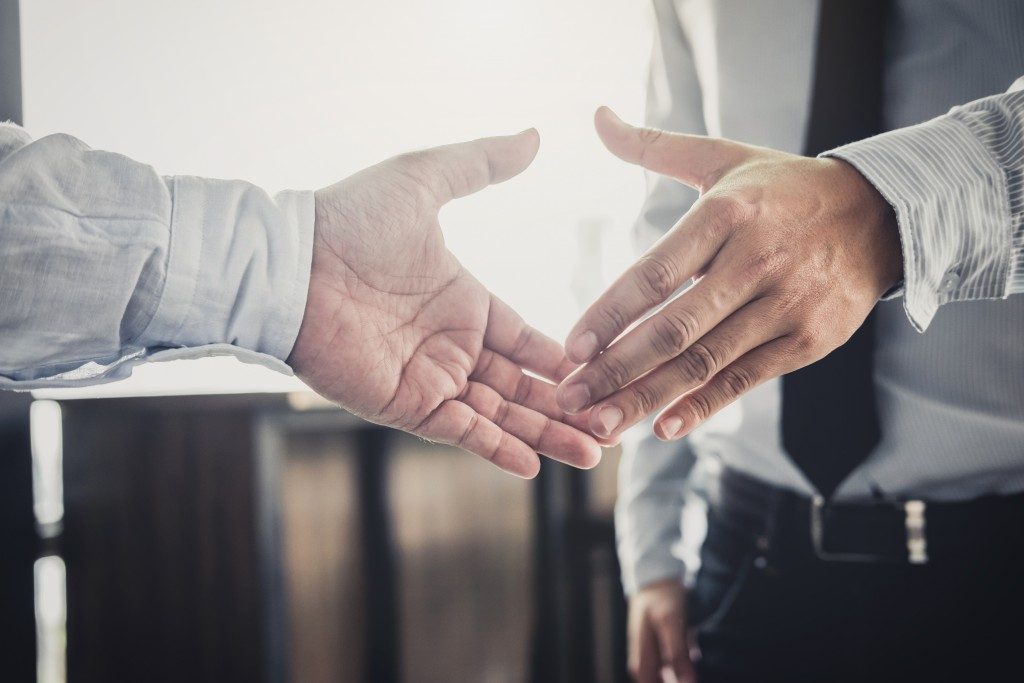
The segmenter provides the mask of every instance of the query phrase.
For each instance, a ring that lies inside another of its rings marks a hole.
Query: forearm
[[[250,183],[183,177],[160,177],[152,168],[116,154],[92,150],[74,138],[58,134],[33,142],[20,129],[0,127],[0,321],[0,388],[22,389],[92,383],[125,377],[135,362],[233,352],[282,370],[300,324],[308,283],[312,233],[312,198],[310,193],[283,193],[272,199]]]
[[[999,299],[1024,291],[1024,89],[1024,79],[1019,79],[1009,92],[956,107],[947,114],[916,126],[897,130],[826,153],[845,160],[857,168],[887,200],[896,212],[903,252],[905,305],[909,318],[919,330],[925,330],[940,305],[953,301]]]

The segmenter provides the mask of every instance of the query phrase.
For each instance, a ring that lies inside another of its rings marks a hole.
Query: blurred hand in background
[[[592,305],[568,335],[568,357],[584,365],[559,387],[559,404],[570,412],[590,410],[590,426],[599,437],[613,436],[668,404],[655,423],[655,433],[662,439],[678,439],[758,384],[814,362],[849,340],[884,293],[902,276],[902,255],[894,212],[884,198],[850,164],[832,158],[810,158],[720,139],[631,127],[604,107],[597,112],[595,124],[605,146],[619,158],[676,179],[701,191],[701,197],[687,214]],[[662,308],[628,332],[627,327],[663,303]],[[674,293],[692,279],[695,283],[679,296]]]
[[[686,619],[686,592],[684,587],[676,578],[647,584],[630,598],[627,629],[628,663],[630,674],[637,683],[667,683],[675,680],[681,683],[696,683],[696,676],[691,658]]]
[[[476,453],[504,470],[528,478],[539,471],[537,452],[578,467],[592,467],[601,459],[598,441],[576,427],[586,429],[587,416],[568,417],[555,403],[555,385],[523,373],[529,371],[557,383],[576,367],[565,358],[561,345],[529,326],[467,271],[445,245],[437,215],[443,204],[517,175],[533,161],[540,141],[535,129],[513,136],[489,138],[401,155],[367,169],[316,193],[316,217],[310,286],[304,318],[289,364],[311,388],[361,417]]]

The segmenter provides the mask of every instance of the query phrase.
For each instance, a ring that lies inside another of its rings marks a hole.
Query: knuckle
[[[749,206],[738,197],[732,194],[722,192],[706,195],[703,201],[703,208],[709,219],[708,226],[712,228],[725,228],[744,223],[749,215]]]
[[[699,392],[689,395],[689,404],[693,412],[699,421],[703,421],[709,418],[713,411],[713,407],[709,397],[705,393]]]
[[[455,443],[459,448],[467,449],[471,437],[479,425],[479,414],[474,413],[470,419],[468,420],[466,425],[457,438]]]
[[[637,138],[640,145],[640,157],[639,161],[641,166],[645,165],[647,155],[650,148],[658,142],[664,134],[662,130],[656,128],[644,127],[637,130]]]
[[[643,256],[639,263],[639,283],[644,295],[650,302],[657,303],[663,301],[672,295],[678,286],[678,278],[675,266],[667,259],[659,255],[651,254]]]
[[[757,379],[755,372],[747,367],[739,365],[736,365],[725,369],[718,375],[729,397],[737,397],[751,390],[755,386]]]
[[[685,349],[698,330],[697,320],[693,314],[687,311],[669,312],[655,317],[652,323],[653,333],[652,344],[657,352],[662,356],[673,357]]]
[[[742,277],[746,283],[755,284],[765,281],[777,273],[785,260],[784,254],[774,251],[763,251],[758,253],[748,260],[743,269]]]
[[[638,128],[638,136],[641,142],[647,144],[651,144],[657,142],[663,134],[663,131],[659,129],[650,127]]]
[[[511,404],[505,400],[500,400],[497,405],[494,415],[491,419],[491,421],[500,426],[506,424],[511,410]]]
[[[624,329],[627,325],[627,320],[626,316],[620,307],[616,304],[612,304],[598,309],[598,314],[606,326],[612,330],[616,335]]]
[[[527,325],[523,325],[513,344],[513,350],[511,355],[518,358],[523,352],[527,348],[535,341],[535,330],[531,327]]]
[[[402,153],[392,158],[391,162],[396,166],[410,173],[419,173],[423,171],[426,164],[426,156],[424,151],[411,151]]]
[[[599,372],[599,376],[602,382],[611,387],[619,387],[625,385],[629,379],[630,371],[629,367],[623,359],[619,358],[617,354],[609,354],[601,357]]]
[[[646,384],[640,383],[636,386],[632,388],[632,404],[638,415],[646,415],[655,411],[662,402],[661,398],[654,388]]]
[[[714,376],[720,366],[720,362],[714,352],[705,343],[697,342],[685,351],[679,358],[682,369],[687,378],[700,384],[704,384]]]
[[[788,316],[797,311],[803,306],[805,299],[805,295],[803,291],[791,288],[788,288],[777,292],[774,296],[775,304],[775,312],[779,315]]]
[[[822,342],[816,330],[810,327],[800,327],[791,336],[794,350],[798,353],[804,356],[812,356],[817,352]]]

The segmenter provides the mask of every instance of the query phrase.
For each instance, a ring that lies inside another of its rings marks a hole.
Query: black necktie
[[[848,342],[817,362],[783,377],[782,431],[784,448],[823,496],[829,497],[846,476],[865,460],[880,438],[873,382],[874,316],[873,312]],[[804,154],[811,155],[881,132],[882,79],[888,0],[821,0],[812,102]]]

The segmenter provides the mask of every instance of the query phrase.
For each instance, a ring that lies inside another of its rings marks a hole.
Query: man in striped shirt
[[[597,113],[598,132],[612,153],[649,170],[649,193],[635,231],[646,254],[588,310],[566,341],[570,360],[588,363],[561,384],[557,398],[567,411],[588,409],[593,433],[612,438],[659,409],[658,417],[626,447],[621,466],[617,526],[624,583],[630,599],[630,663],[637,679],[766,680],[987,680],[1014,667],[1024,595],[1019,586],[1024,544],[1024,80],[1024,4],[1012,1],[791,0],[769,3],[653,0],[657,24],[646,130],[625,125],[606,109]],[[700,491],[707,507],[706,530],[683,522],[687,491]],[[633,329],[628,325],[662,306]]]

